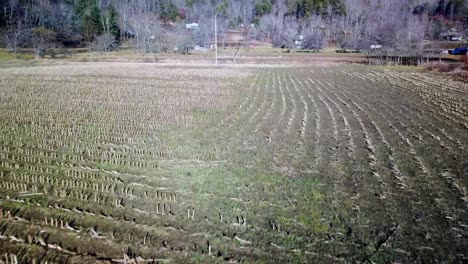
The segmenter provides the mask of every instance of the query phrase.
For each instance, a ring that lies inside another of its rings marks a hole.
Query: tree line
[[[328,44],[336,44],[345,49],[367,49],[373,44],[382,46],[386,53],[421,53],[425,40],[439,39],[445,31],[458,28],[460,32],[468,26],[468,1],[464,0],[258,0],[57,0],[9,0],[0,3],[0,44],[15,53],[19,48],[34,48],[38,57],[43,56],[50,47],[88,47],[94,50],[108,50],[118,46],[121,40],[127,38],[135,38],[138,49],[144,52],[160,52],[172,50],[187,51],[191,45],[205,45],[213,40],[214,16],[217,16],[219,34],[231,29],[242,28],[246,38],[272,42],[273,46],[289,48],[297,47],[297,41],[300,37],[302,47],[319,49]],[[199,24],[197,30],[186,30],[185,23],[195,22]]]

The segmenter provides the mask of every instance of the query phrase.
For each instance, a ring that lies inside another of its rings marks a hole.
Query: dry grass
[[[426,65],[425,66],[426,70],[433,71],[437,73],[441,73],[446,77],[456,80],[468,82],[468,65],[464,65],[457,63],[434,62],[433,62]]]
[[[466,244],[466,163],[468,135],[468,93],[466,84],[445,79],[440,80],[428,73],[385,67],[345,66],[323,61],[312,66],[244,65],[224,65],[216,67],[205,63],[184,64],[175,57],[173,63],[98,62],[94,63],[62,62],[51,64],[45,61],[32,67],[12,66],[0,69],[0,259],[12,263],[50,262],[71,263],[96,262],[106,263],[119,262],[273,262],[323,263],[328,262],[428,262],[437,261],[462,262],[468,258],[464,251]]]

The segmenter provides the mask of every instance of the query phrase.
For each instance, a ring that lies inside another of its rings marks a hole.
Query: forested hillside
[[[138,47],[144,52],[153,51],[157,52],[168,50],[169,46],[179,45],[182,50],[191,45],[204,45],[212,40],[214,15],[217,15],[219,33],[242,27],[250,39],[271,42],[274,46],[293,47],[298,35],[306,36],[304,42],[310,48],[321,47],[331,43],[351,48],[367,47],[371,43],[380,44],[392,50],[414,47],[424,39],[437,39],[448,30],[457,30],[463,34],[468,22],[468,4],[466,0],[276,0],[77,0],[10,0],[2,2],[0,19],[1,45],[15,51],[19,48],[35,48],[39,56],[48,47],[90,47],[101,50],[113,47],[123,38],[136,38]],[[184,23],[199,22],[196,32],[186,32]]]

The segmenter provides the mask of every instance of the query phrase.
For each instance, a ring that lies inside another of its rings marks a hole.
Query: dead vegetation
[[[270,261],[287,262],[411,262],[428,263],[436,261],[462,262],[467,260],[467,197],[468,91],[465,83],[438,79],[429,73],[395,71],[362,66],[294,67],[223,67],[117,63],[71,64],[45,65],[28,68],[5,68],[0,71],[0,260],[4,263],[62,263],[243,262]]]
[[[425,67],[427,70],[435,72],[440,73],[445,76],[452,79],[465,82],[468,82],[468,65],[463,65],[456,63],[437,62],[428,63]]]

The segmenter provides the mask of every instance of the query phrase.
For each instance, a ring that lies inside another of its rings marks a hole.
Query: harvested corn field
[[[89,262],[116,263],[299,262],[349,262],[402,263],[463,262],[468,260],[468,192],[468,85],[417,72],[401,72],[374,67],[323,65],[314,67],[232,66],[221,67],[111,63],[84,63],[0,69],[0,260],[9,263],[80,263]]]

